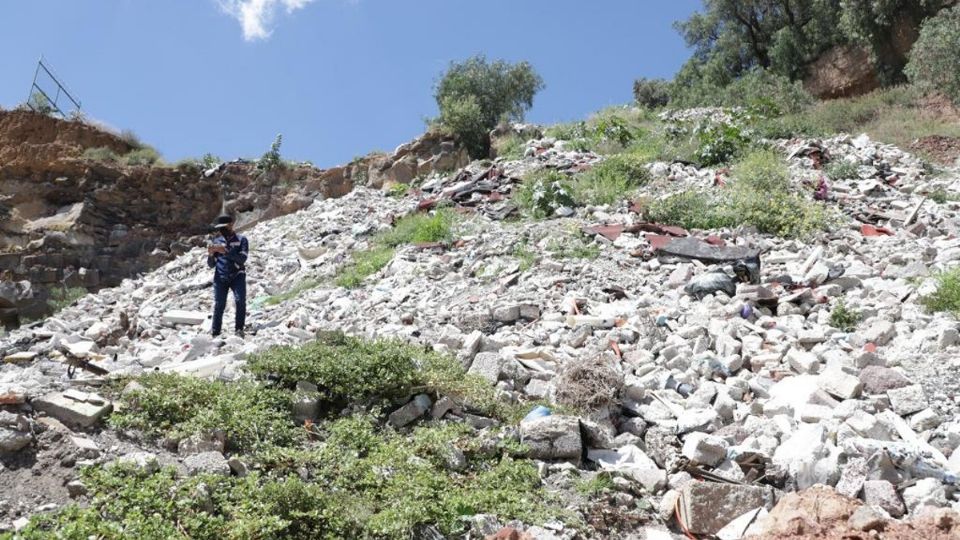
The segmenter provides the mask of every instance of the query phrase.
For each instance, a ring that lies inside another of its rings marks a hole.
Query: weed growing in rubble
[[[358,288],[370,276],[378,272],[389,264],[394,255],[394,249],[389,247],[380,247],[353,253],[349,264],[340,269],[335,279],[336,285],[347,288]]]
[[[474,437],[464,436],[467,429],[459,426],[419,427],[409,435],[378,429],[374,418],[354,415],[323,426],[324,443],[318,446],[263,454],[258,464],[261,470],[243,477],[215,476],[179,477],[172,468],[153,473],[117,466],[86,468],[81,475],[91,500],[87,506],[72,505],[53,513],[37,514],[18,537],[27,540],[55,537],[73,538],[206,539],[233,538],[282,539],[361,538],[407,539],[420,526],[435,525],[444,536],[461,536],[468,530],[462,516],[488,512],[501,518],[538,522],[565,517],[558,503],[543,489],[534,463],[493,455],[488,457],[472,451]]]
[[[853,179],[859,178],[859,168],[858,164],[846,160],[841,159],[829,163],[825,169],[826,174],[829,179],[835,181]]]
[[[155,164],[160,161],[161,157],[159,153],[154,148],[147,146],[143,146],[124,155],[121,159],[123,163],[129,166],[150,166]]]
[[[289,290],[279,294],[270,296],[264,301],[264,305],[270,306],[281,304],[298,297],[304,292],[316,288],[322,284],[319,280],[313,278],[309,278],[300,282]]]
[[[249,451],[265,446],[290,443],[296,440],[299,434],[290,418],[291,398],[289,394],[266,388],[256,382],[241,382],[227,383],[165,373],[152,373],[138,379],[140,388],[123,394],[121,400],[123,406],[108,419],[115,429],[134,429],[155,437],[165,436],[180,439],[196,434],[203,434],[221,431],[225,434],[227,448],[239,451]]]
[[[407,195],[411,188],[411,184],[395,183],[390,185],[386,192],[387,196],[397,198],[401,198]]]
[[[86,295],[88,292],[84,287],[76,287],[72,288],[65,288],[61,289],[55,288],[50,291],[50,298],[47,303],[52,312],[56,313],[71,305],[79,299]]]
[[[930,312],[949,312],[960,318],[960,267],[941,273],[936,276],[937,288],[935,292],[923,298],[922,303]]]
[[[615,489],[615,485],[610,475],[605,472],[598,472],[586,478],[578,480],[575,485],[576,490],[580,493],[588,497],[597,495],[605,491]]]
[[[536,219],[553,217],[558,209],[565,207],[572,208],[576,204],[572,194],[571,181],[565,174],[553,169],[546,169],[533,172],[525,176],[513,199],[525,214]]]
[[[840,299],[830,314],[829,324],[838,329],[845,332],[853,332],[863,317],[859,311],[849,308],[843,299]]]
[[[571,187],[574,200],[580,204],[592,204],[603,205],[612,204],[625,200],[629,194],[650,180],[650,174],[643,159],[635,155],[627,153],[613,156],[603,161],[590,170],[575,177]]]
[[[546,249],[554,257],[558,259],[571,259],[594,260],[598,258],[600,254],[600,248],[596,243],[590,242],[581,235],[577,234],[571,238],[559,239],[553,239],[549,241]]]
[[[280,149],[282,144],[282,134],[278,134],[275,138],[270,148],[257,162],[257,168],[262,171],[268,172],[284,165],[283,161],[281,157]]]
[[[536,260],[536,256],[535,252],[531,250],[526,242],[521,242],[516,245],[512,253],[513,256],[519,260],[519,268],[521,272],[525,272],[534,266]]]
[[[927,195],[930,199],[938,204],[944,204],[948,202],[954,202],[960,200],[960,194],[950,192],[941,187],[932,191]]]
[[[393,228],[377,235],[374,240],[375,244],[392,247],[397,247],[403,244],[416,243],[449,242],[453,237],[453,228],[456,222],[456,216],[450,209],[441,209],[429,214],[415,213],[404,217],[397,221]]]
[[[525,141],[519,135],[511,134],[493,142],[493,147],[496,157],[508,160],[517,160],[522,159],[525,149]]]

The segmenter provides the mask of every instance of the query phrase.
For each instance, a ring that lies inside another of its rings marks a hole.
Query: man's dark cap
[[[217,217],[212,226],[216,229],[220,229],[233,224],[234,220],[232,216],[228,214],[222,214]]]

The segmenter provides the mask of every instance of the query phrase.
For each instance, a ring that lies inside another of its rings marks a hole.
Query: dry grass
[[[580,411],[591,411],[601,409],[618,403],[623,385],[623,374],[609,361],[599,358],[574,360],[566,365],[559,375],[556,394],[556,401],[561,405]]]

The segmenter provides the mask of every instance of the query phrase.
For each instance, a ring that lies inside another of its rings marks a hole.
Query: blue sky
[[[320,166],[332,166],[373,150],[389,150],[423,132],[425,118],[437,114],[431,86],[449,62],[482,52],[490,58],[531,61],[548,87],[539,95],[527,119],[541,124],[580,118],[605,106],[629,102],[635,77],[671,77],[690,53],[671,26],[701,6],[694,0],[213,0],[0,0],[0,106],[10,108],[26,99],[38,57],[43,53],[80,99],[87,114],[119,129],[131,129],[171,161],[211,152],[225,158],[260,156],[278,132],[284,134],[283,157],[311,161]]]

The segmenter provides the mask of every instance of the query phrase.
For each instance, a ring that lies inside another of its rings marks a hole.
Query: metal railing
[[[78,115],[81,109],[81,104],[56,74],[42,56],[40,56],[26,104],[31,110],[46,114],[57,115],[62,118]]]

